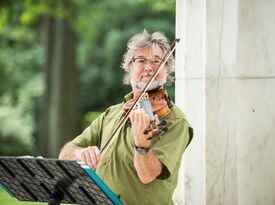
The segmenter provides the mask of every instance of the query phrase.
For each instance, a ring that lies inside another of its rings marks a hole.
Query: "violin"
[[[149,115],[150,127],[149,129],[143,131],[144,134],[148,134],[149,132],[153,133],[151,138],[148,139],[151,139],[155,137],[158,141],[159,139],[160,141],[161,133],[166,131],[169,129],[165,120],[162,120],[158,125],[154,117],[155,113],[158,117],[159,120],[170,113],[170,109],[172,105],[171,101],[168,95],[166,90],[162,88],[157,88],[159,89],[152,90],[145,93],[144,94],[141,98],[139,102],[136,106],[138,108],[143,108],[148,115]],[[125,113],[132,107],[135,100],[134,98],[124,103],[123,108]]]

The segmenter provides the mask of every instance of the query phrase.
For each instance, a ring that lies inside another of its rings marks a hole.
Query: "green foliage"
[[[49,203],[30,202],[25,202],[19,201],[15,198],[10,196],[7,192],[2,189],[0,185],[0,204],[3,205],[45,205]]]
[[[6,26],[7,22],[7,18],[9,10],[7,8],[3,8],[0,13],[0,32],[2,32],[3,31],[5,26]]]
[[[21,87],[15,92],[18,94],[10,94],[7,92],[1,97],[0,112],[0,131],[1,135],[0,142],[6,145],[6,146],[0,149],[0,154],[13,154],[20,155],[28,153],[30,154],[33,147],[33,134],[37,126],[34,117],[34,110],[37,105],[37,98],[41,95],[43,83],[41,77],[37,75],[38,76],[33,76]],[[9,148],[14,148],[14,150],[6,150]],[[22,145],[16,147],[13,145]],[[12,99],[15,97],[17,99]]]
[[[13,197],[8,194],[5,190],[1,188],[1,184],[0,186],[0,204],[3,205],[46,205],[49,203],[36,202],[20,201]],[[72,205],[73,204],[68,204],[66,203],[66,205]],[[64,203],[60,203],[63,204],[65,205]]]
[[[107,0],[103,1],[90,1],[82,11],[78,21],[77,30],[81,31],[79,34],[79,46],[78,50],[80,74],[79,81],[81,85],[80,90],[80,102],[81,110],[87,111],[92,110],[101,110],[114,103],[121,102],[124,95],[130,91],[130,87],[122,84],[122,80],[124,73],[120,66],[123,55],[126,49],[126,44],[129,38],[135,33],[140,32],[146,29],[150,32],[158,30],[163,32],[171,39],[173,39],[175,27],[174,26],[174,20],[175,4],[164,1],[156,0],[152,1],[136,0],[124,0],[118,1]],[[171,91],[173,92],[173,86]]]
[[[90,125],[90,123],[96,119],[102,112],[96,111],[92,111],[90,112],[89,112],[84,115],[84,118],[83,122],[84,120],[83,126],[84,128]]]
[[[33,153],[33,147],[38,126],[37,118],[40,100],[44,90],[44,81],[43,64],[45,60],[42,44],[43,36],[41,32],[43,24],[43,16],[47,15],[53,18],[66,20],[75,31],[78,43],[77,50],[77,65],[79,73],[79,89],[80,93],[79,104],[79,111],[84,117],[84,124],[86,125],[108,106],[122,101],[124,95],[130,91],[130,87],[122,84],[122,80],[124,73],[120,66],[128,39],[135,33],[146,29],[150,32],[157,31],[163,31],[171,41],[174,37],[175,25],[175,1],[171,0],[121,0],[117,1],[109,0],[102,1],[98,0],[71,0],[49,1],[25,0],[20,1],[10,0],[0,2],[0,122],[0,134],[1,154],[14,154]],[[173,87],[169,87],[170,92],[173,98]],[[5,151],[2,145],[6,145],[10,148]]]
[[[0,144],[6,146],[1,146],[0,153],[2,155],[16,155],[29,154],[33,153],[33,136],[37,126],[35,118],[35,113],[38,106],[38,99],[41,95],[43,91],[42,66],[43,56],[42,49],[37,39],[38,34],[32,27],[20,24],[18,20],[19,14],[15,12],[11,16],[11,11],[16,11],[18,4],[12,6],[15,7],[7,7],[3,8],[7,17],[1,18],[0,25],[5,25],[0,34],[0,44],[1,48],[0,53],[0,80],[1,84],[0,89]]]

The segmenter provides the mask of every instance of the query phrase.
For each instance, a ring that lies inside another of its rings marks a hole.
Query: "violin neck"
[[[149,116],[150,123],[151,122],[153,122],[155,120],[153,110],[150,102],[148,93],[144,93],[139,102],[139,105],[141,109],[142,107]]]

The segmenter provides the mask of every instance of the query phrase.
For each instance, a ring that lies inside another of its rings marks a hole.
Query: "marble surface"
[[[274,13],[275,5],[275,1],[271,0],[243,0],[238,2],[239,17],[238,30],[238,53],[237,64],[240,65],[238,69],[238,76],[245,77],[274,77],[275,75],[275,59],[274,55],[275,51],[275,11]]]
[[[237,193],[236,167],[236,120],[237,100],[236,96],[237,86],[237,80],[233,79],[206,79],[206,97],[205,110],[206,114],[205,123],[206,130],[205,131],[205,171],[206,175],[205,179],[206,193],[206,204],[237,204],[237,199],[238,195]]]
[[[195,134],[194,138],[189,146],[185,151],[184,155],[182,159],[182,165],[180,169],[179,175],[178,186],[175,193],[175,200],[177,205],[186,204],[204,204],[205,199],[204,198],[205,189],[204,178],[205,180],[204,172],[202,172],[204,166],[205,160],[204,150],[205,142],[204,144],[205,129],[204,118],[205,120],[204,103],[205,98],[204,95],[204,80],[196,79],[197,80],[193,80],[179,81],[176,85],[176,93],[181,93],[181,95],[176,95],[176,103],[182,110],[186,116],[189,122],[192,126],[194,130]],[[185,95],[184,99],[182,95]],[[184,100],[189,99],[191,100]]]
[[[274,109],[275,103],[275,94],[274,90],[275,86],[275,78],[271,78],[269,79],[251,79],[241,80],[239,84],[238,101],[238,112],[240,117],[237,120],[237,151],[238,155],[237,162],[237,168],[238,192],[241,193],[238,197],[239,204],[247,204],[256,205],[260,204],[267,205],[275,205],[275,151],[274,147],[275,143],[275,113]]]
[[[176,21],[180,23],[176,27],[176,38],[180,38],[180,42],[178,44],[176,48],[176,58],[180,59],[182,60],[177,60],[177,70],[176,75],[182,77],[203,78],[205,74],[204,65],[203,67],[205,61],[204,56],[204,43],[203,39],[205,35],[204,22],[204,13],[200,12],[204,9],[204,1],[192,1],[178,0],[176,3],[176,13],[181,14],[176,16]],[[192,9],[187,9],[192,5]]]
[[[194,129],[194,138],[184,155],[180,172],[178,186],[174,196],[176,204],[180,205],[184,204],[197,205],[203,204],[212,205],[218,204],[227,205],[275,205],[275,151],[274,147],[275,141],[275,60],[274,56],[275,50],[275,1],[267,0],[260,1],[254,0],[203,1],[199,0],[188,1],[184,0],[177,0],[176,31],[177,35],[182,37],[183,43],[177,47],[176,60],[176,102],[183,110]]]

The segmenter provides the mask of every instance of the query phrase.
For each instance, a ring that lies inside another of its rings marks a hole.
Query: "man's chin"
[[[144,83],[150,82],[148,81],[152,78],[150,77],[143,77],[142,80],[143,84]]]
[[[149,86],[147,90],[149,91],[152,90],[156,89],[162,86],[163,85],[159,85],[161,84],[155,81],[153,81],[150,86]],[[140,90],[144,88],[145,87],[147,83],[141,82],[137,83],[134,83],[134,86],[132,83],[132,87],[135,87],[136,89],[140,89]]]

